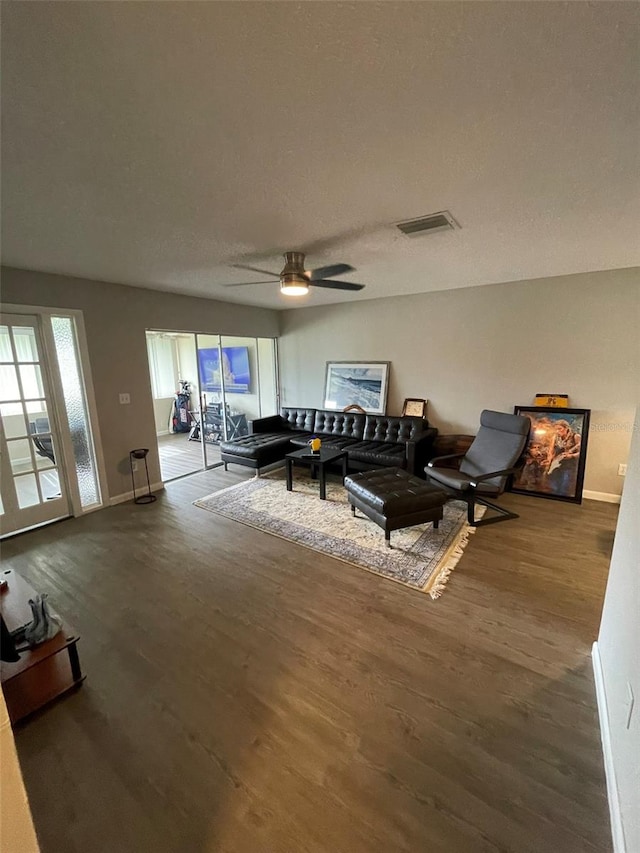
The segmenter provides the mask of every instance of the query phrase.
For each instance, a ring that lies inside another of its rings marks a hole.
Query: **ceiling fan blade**
[[[353,271],[355,269],[347,264],[342,263],[318,268],[307,272],[306,273],[311,281],[314,282]]]
[[[221,287],[230,287],[245,286],[261,284],[269,283],[271,284],[280,282],[278,278],[268,280],[236,283],[222,284]]]
[[[240,264],[231,264],[230,266],[234,268],[252,271],[257,272],[263,274],[267,274],[279,281],[280,273],[274,273],[273,271],[269,271],[251,266]]]
[[[358,291],[364,289],[365,285],[348,282],[335,281],[331,280],[313,280],[309,282],[312,286],[335,289],[347,291]]]

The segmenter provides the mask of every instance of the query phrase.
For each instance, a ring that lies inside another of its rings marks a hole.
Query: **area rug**
[[[345,489],[338,478],[327,480],[326,501],[319,500],[318,484],[297,468],[294,473],[293,491],[287,493],[284,470],[278,469],[270,474],[241,483],[195,501],[196,506],[343,561],[430,595],[433,600],[440,597],[452,571],[462,555],[470,534],[476,530],[466,522],[466,503],[454,500],[444,506],[444,517],[436,531],[431,523],[391,532],[391,548],[386,547],[383,530],[358,511],[357,518],[352,516]]]

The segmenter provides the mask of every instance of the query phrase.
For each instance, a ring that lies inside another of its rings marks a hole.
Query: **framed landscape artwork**
[[[531,423],[529,436],[525,451],[525,462],[521,472],[514,477],[510,491],[554,499],[581,503],[587,447],[590,410],[549,406],[515,406],[514,413],[528,417]]]
[[[347,406],[358,405],[370,414],[384,414],[386,410],[388,386],[389,362],[327,362],[325,383],[324,408],[342,410]]]

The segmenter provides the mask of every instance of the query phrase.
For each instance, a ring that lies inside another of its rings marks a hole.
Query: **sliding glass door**
[[[163,481],[221,465],[220,442],[249,434],[251,420],[278,412],[278,398],[276,340],[271,338],[240,337],[165,331],[148,331],[147,338],[160,462]]]
[[[277,367],[275,339],[229,336],[197,335],[197,345],[201,402],[205,439],[212,443],[239,438],[249,434],[251,421],[277,412]]]
[[[195,338],[195,351],[197,362],[197,379],[203,459],[204,466],[208,468],[221,465],[219,442],[225,438],[225,411],[219,365],[220,347],[220,335],[198,334]]]

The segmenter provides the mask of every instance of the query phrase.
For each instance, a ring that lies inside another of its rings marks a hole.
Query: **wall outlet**
[[[625,463],[620,463],[618,467],[618,475],[621,476],[626,476],[627,470],[627,464]]]
[[[137,461],[133,460],[131,462],[131,469],[134,473],[135,472],[138,470],[138,465]]]
[[[121,405],[130,404],[131,400],[130,399],[130,394],[128,393],[120,393],[119,396],[119,402]]]

